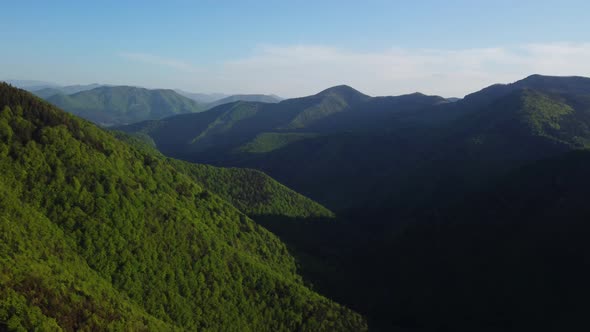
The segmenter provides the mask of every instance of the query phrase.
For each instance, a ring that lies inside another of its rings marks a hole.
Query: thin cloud
[[[590,43],[575,44],[569,43],[552,43],[550,44],[531,44],[519,46],[452,50],[394,48],[379,52],[355,52],[320,46],[268,46],[260,48],[256,54],[248,58],[227,62],[223,70],[228,76],[228,81],[237,80],[245,84],[246,80],[241,78],[249,78],[249,87],[255,86],[265,91],[272,87],[276,93],[287,95],[311,93],[336,84],[349,84],[367,93],[375,95],[385,95],[407,93],[418,91],[448,96],[461,96],[491,84],[502,82],[512,82],[534,73],[550,75],[583,75],[590,76]]]
[[[185,62],[141,53],[122,53],[124,57],[145,63],[166,66],[179,70],[164,79],[168,82],[181,82],[184,89],[195,91],[220,91],[232,93],[272,93],[286,97],[309,95],[331,86],[341,84],[348,84],[370,95],[395,95],[419,91],[424,93],[460,97],[494,83],[509,83],[535,73],[549,75],[571,75],[590,76],[590,43],[540,43],[511,46],[447,50],[437,49],[392,48],[376,52],[360,52],[319,45],[269,45],[258,47],[252,55],[211,65],[202,71]],[[202,75],[189,75],[198,69]]]

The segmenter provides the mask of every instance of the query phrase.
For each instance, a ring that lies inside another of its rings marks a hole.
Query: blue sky
[[[223,1],[3,1],[0,19],[0,78],[46,80],[66,84],[97,82],[183,89],[196,92],[273,93],[288,97],[314,93],[331,85],[347,84],[372,95],[398,94],[419,91],[434,94],[461,96],[495,82],[510,82],[532,73],[590,76],[590,37],[589,2],[585,1],[501,0],[487,1]]]

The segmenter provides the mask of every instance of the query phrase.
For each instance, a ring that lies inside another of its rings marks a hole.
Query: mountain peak
[[[318,93],[317,95],[327,95],[331,94],[348,95],[361,95],[366,96],[357,90],[347,85],[338,85],[326,89]]]
[[[562,76],[548,75],[536,74],[532,74],[518,81],[528,81],[549,80],[559,80],[577,78],[583,78],[585,77],[577,76]]]
[[[339,85],[324,90],[315,95],[321,97],[335,97],[340,98],[344,100],[350,104],[354,103],[361,102],[370,98],[370,97],[347,85]]]
[[[528,88],[542,90],[546,91],[565,92],[577,94],[585,94],[590,93],[590,78],[578,76],[548,76],[536,74],[533,74],[510,85],[519,88]]]

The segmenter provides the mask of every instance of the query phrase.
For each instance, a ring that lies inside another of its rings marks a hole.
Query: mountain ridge
[[[176,93],[170,89],[157,89],[153,90],[131,86],[116,86],[110,87],[102,86],[90,90],[82,91],[69,95],[60,94],[46,98],[49,102],[69,112],[86,118],[94,122],[105,125],[114,125],[135,122],[150,119],[158,119],[176,114],[184,113],[199,112],[203,110],[197,103]]]

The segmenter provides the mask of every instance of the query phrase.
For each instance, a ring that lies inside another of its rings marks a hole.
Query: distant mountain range
[[[279,103],[282,99],[275,95],[251,94],[241,94],[239,95],[235,95],[227,96],[218,100],[207,103],[207,108],[210,109],[217,106],[238,101],[258,102],[271,103]]]
[[[55,95],[61,94],[68,95],[101,87],[108,85],[94,84],[87,85],[75,85],[59,87],[48,87],[40,89],[36,89],[29,90],[36,95],[42,98],[46,99]]]
[[[136,122],[149,119],[158,119],[177,114],[199,112],[203,110],[202,106],[192,100],[182,96],[171,90],[150,90],[142,88],[123,86],[108,87],[103,86],[93,89],[70,94],[58,94],[45,98],[51,103],[71,113],[105,126]]]
[[[208,94],[204,93],[198,93],[188,92],[181,90],[177,89],[173,91],[175,91],[180,94],[197,102],[204,104],[212,103],[213,102],[223,98],[228,97],[228,95],[220,93],[212,93]]]
[[[261,102],[274,103],[278,102],[283,99],[275,95],[253,94],[242,94],[230,95],[218,93],[205,94],[201,93],[192,93],[177,89],[176,92],[186,97],[194,100],[204,105],[208,109],[209,109],[222,104],[238,101],[246,101]]]
[[[122,125],[147,120],[154,120],[177,114],[198,112],[224,104],[239,101],[248,101],[272,103],[280,102],[281,98],[274,95],[253,94],[231,95],[216,93],[208,94],[187,92],[182,90],[146,89],[137,87],[97,84],[61,86],[50,82],[27,80],[5,80],[12,85],[27,90],[67,111],[104,126]],[[77,93],[98,89],[98,90],[81,94]]]

